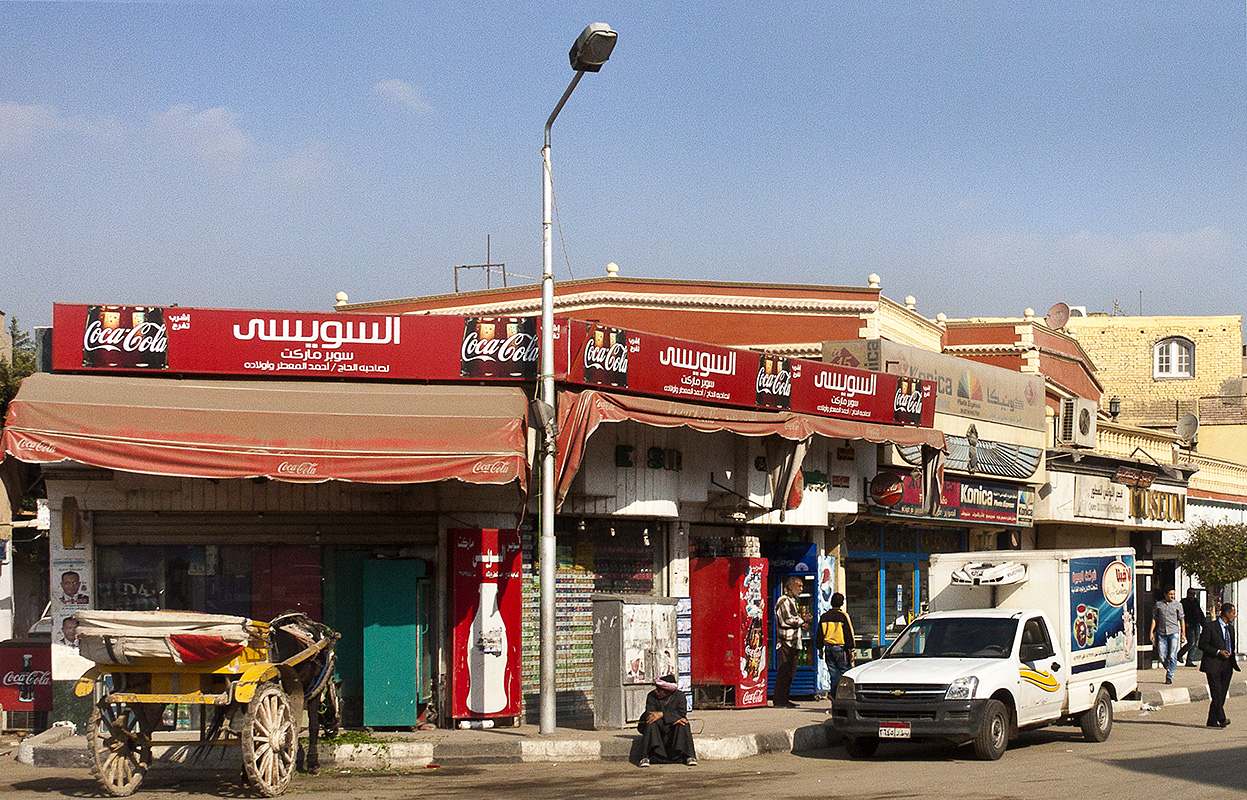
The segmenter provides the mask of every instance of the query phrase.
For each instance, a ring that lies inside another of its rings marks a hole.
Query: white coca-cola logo
[[[319,464],[312,462],[304,462],[300,463],[282,462],[278,467],[278,474],[303,476],[308,475],[315,475]]]
[[[24,685],[37,686],[51,685],[51,675],[50,671],[42,670],[33,670],[29,672],[9,671],[3,677],[3,685],[6,687],[20,687]]]
[[[47,442],[37,442],[26,440],[20,440],[17,444],[17,450],[36,453],[42,453],[55,454],[55,448]]]
[[[756,390],[759,395],[766,394],[787,397],[791,397],[791,374],[787,369],[772,373],[766,373],[765,370],[760,370],[757,375]]]
[[[99,320],[89,322],[84,335],[83,345],[85,353],[99,350],[150,353],[163,353],[168,349],[165,325],[153,322],[146,322],[134,327],[105,328]]]
[[[475,474],[503,474],[510,471],[510,466],[505,462],[478,462],[472,465],[472,472]]]
[[[626,344],[616,343],[608,347],[597,347],[592,340],[587,343],[585,348],[584,365],[586,369],[594,367],[609,371],[620,373],[626,373],[628,368],[628,356]]]
[[[905,393],[902,386],[897,391],[894,402],[894,410],[897,412],[902,412],[914,414],[921,414],[922,410],[922,399],[921,388],[916,388],[912,393]]]
[[[461,348],[461,357],[464,362],[475,361],[490,361],[520,363],[525,362],[537,362],[539,355],[539,345],[537,337],[531,333],[518,332],[504,339],[481,339],[476,331],[470,331],[465,335]]]

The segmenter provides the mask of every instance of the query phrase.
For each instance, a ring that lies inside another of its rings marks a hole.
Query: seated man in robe
[[[652,759],[681,762],[689,766],[697,766],[692,735],[688,724],[686,695],[678,689],[675,675],[668,675],[655,680],[655,688],[646,697],[646,708],[638,724],[638,729],[642,735],[642,756],[639,762],[639,767],[649,767]]]

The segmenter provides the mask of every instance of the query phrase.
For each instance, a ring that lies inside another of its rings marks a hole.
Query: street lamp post
[[[553,331],[554,282],[552,262],[552,221],[553,195],[550,158],[552,125],[585,72],[597,72],[608,59],[617,39],[617,33],[604,23],[592,23],[583,30],[572,47],[569,56],[575,75],[549,117],[544,128],[543,165],[543,266],[541,320],[541,374],[540,397],[543,404],[543,450],[541,466],[541,489],[539,567],[540,625],[540,659],[539,682],[540,710],[539,733],[552,734],[556,726],[555,587],[556,563],[556,543],[554,530],[556,437],[554,422],[555,402],[554,386]]]

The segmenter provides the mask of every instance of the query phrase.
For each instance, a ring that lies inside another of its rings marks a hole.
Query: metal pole
[[[556,542],[554,529],[556,441],[549,436],[550,426],[543,433],[540,517],[541,528],[539,554],[540,646],[539,692],[540,696],[539,733],[553,734],[556,726],[556,617],[555,598],[556,576]],[[584,71],[577,72],[545,124],[543,154],[543,261],[541,327],[541,400],[553,409],[557,407],[554,389],[553,330],[554,288],[552,238],[553,203],[550,151],[551,126],[582,76]]]

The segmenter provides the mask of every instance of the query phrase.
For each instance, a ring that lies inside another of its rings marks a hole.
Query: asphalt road
[[[498,800],[661,797],[689,800],[724,800],[728,798],[893,800],[899,798],[963,798],[971,800],[1051,800],[1175,797],[1241,798],[1247,785],[1247,696],[1228,701],[1227,714],[1235,723],[1225,730],[1205,728],[1206,703],[1172,706],[1153,712],[1131,712],[1118,717],[1110,740],[1100,745],[1083,742],[1075,728],[1052,728],[1024,734],[998,762],[976,762],[968,751],[935,744],[884,743],[874,759],[851,761],[840,747],[794,755],[768,755],[730,761],[703,761],[701,766],[661,765],[645,770],[620,762],[504,765],[432,768],[409,772],[326,772],[316,776],[296,776],[286,796],[294,798],[377,798],[381,800],[482,797]],[[15,763],[12,753],[0,758],[0,796],[14,800],[47,796],[100,797],[101,789],[85,770],[38,769]],[[233,776],[182,772],[157,765],[136,797],[247,797]]]

